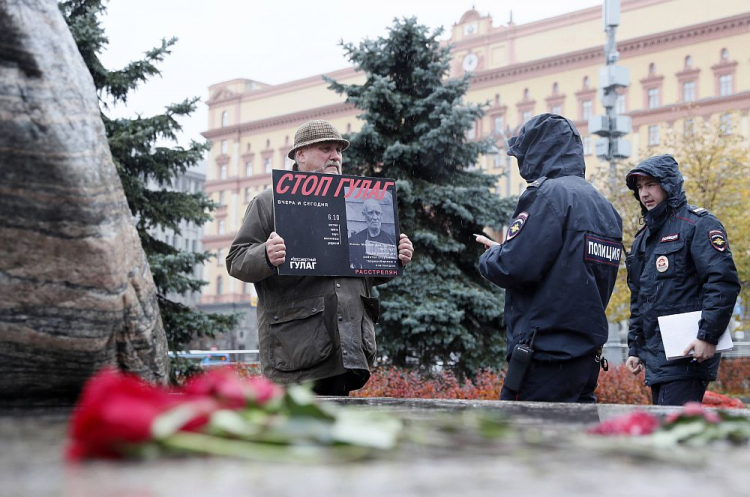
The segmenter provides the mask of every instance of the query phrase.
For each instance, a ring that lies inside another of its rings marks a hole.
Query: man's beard
[[[323,167],[316,170],[313,172],[322,172],[326,169],[331,166],[335,166],[338,174],[341,174],[341,163],[338,161],[334,160],[330,160],[326,162],[326,163]]]

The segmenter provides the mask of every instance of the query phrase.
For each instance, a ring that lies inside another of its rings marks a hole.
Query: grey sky
[[[116,116],[150,115],[161,111],[165,105],[180,101],[187,97],[200,96],[205,102],[208,85],[235,78],[247,78],[270,84],[278,84],[343,68],[349,66],[338,41],[354,42],[385,35],[395,17],[416,16],[419,22],[432,28],[445,27],[444,39],[465,11],[474,6],[483,15],[492,14],[494,26],[507,23],[511,9],[517,25],[602,4],[602,0],[496,0],[456,1],[426,0],[386,0],[364,1],[319,0],[312,2],[295,0],[110,0],[103,24],[111,44],[102,61],[110,68],[120,67],[158,44],[162,38],[176,37],[180,40],[161,66],[162,77],[150,80],[131,96],[126,108],[119,106],[109,113]],[[199,133],[206,129],[207,107],[201,103],[198,112],[182,122],[184,130],[181,140],[185,145],[190,139],[203,140]]]

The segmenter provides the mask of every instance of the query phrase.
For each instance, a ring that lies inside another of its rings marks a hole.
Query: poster
[[[272,174],[274,201],[275,231],[284,239],[287,251],[286,260],[278,269],[279,275],[377,277],[393,277],[402,275],[403,269],[398,258],[399,229],[395,183],[393,179],[274,170]]]

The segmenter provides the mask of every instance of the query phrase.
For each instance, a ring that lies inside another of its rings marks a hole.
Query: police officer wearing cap
[[[520,198],[503,243],[495,243],[483,236],[477,236],[477,241],[488,248],[480,258],[480,272],[486,279],[505,289],[505,316],[509,366],[501,393],[501,400],[515,400],[592,403],[600,369],[601,349],[608,337],[608,324],[605,311],[614,287],[620,260],[623,255],[621,218],[613,207],[586,179],[581,137],[572,122],[556,114],[542,114],[531,119],[523,125],[518,136],[508,140],[508,155],[516,156],[521,176],[530,184]]]
[[[645,225],[638,232],[626,260],[631,298],[631,314],[628,338],[629,356],[625,364],[633,374],[638,374],[645,366],[646,384],[651,386],[653,405],[681,405],[689,401],[701,402],[708,383],[716,378],[720,357],[715,351],[719,338],[727,329],[740,288],[739,278],[730,250],[725,230],[720,221],[705,209],[688,204],[678,163],[670,154],[648,158],[626,176],[626,184],[640,203]],[[666,360],[657,317],[701,310],[698,332],[694,340],[685,347],[684,355],[692,354],[692,358]]]
[[[366,384],[376,354],[375,325],[378,319],[379,303],[372,295],[372,287],[389,280],[369,277],[364,278],[278,275],[276,268],[286,261],[286,249],[284,239],[274,232],[273,189],[267,189],[254,198],[248,206],[241,226],[226,258],[227,269],[230,275],[243,281],[254,283],[258,296],[257,311],[261,372],[272,380],[282,384],[312,382],[314,391],[319,394],[344,396]],[[295,161],[293,170],[314,173],[341,174],[343,153],[349,144],[329,122],[315,119],[300,126],[295,135],[294,145],[287,156]],[[408,236],[401,234],[398,247],[398,256],[403,266],[410,262],[414,250]]]

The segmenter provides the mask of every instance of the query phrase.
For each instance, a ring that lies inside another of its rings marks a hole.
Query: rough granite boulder
[[[74,398],[87,378],[104,365],[112,365],[159,384],[168,381],[167,344],[157,304],[156,289],[110,153],[93,82],[54,0],[0,0],[0,403],[15,401],[42,402]]]

